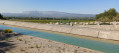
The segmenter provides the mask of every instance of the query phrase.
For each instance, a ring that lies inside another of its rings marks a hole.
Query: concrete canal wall
[[[119,25],[76,25],[76,27],[83,27],[96,29],[107,30],[119,30]]]
[[[77,26],[73,26],[59,25],[45,24],[32,23],[24,22],[10,21],[8,21],[0,20],[0,24],[11,25],[24,27],[33,28],[47,30],[59,32],[68,33],[81,35],[85,36],[89,36],[99,38],[110,39],[115,40],[119,40],[119,33],[118,29],[119,31],[119,26],[117,25],[113,26],[115,25],[100,25],[102,26],[94,25],[90,25],[82,26],[84,25]]]

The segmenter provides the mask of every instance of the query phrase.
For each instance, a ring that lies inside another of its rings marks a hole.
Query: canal
[[[42,38],[56,41],[64,43],[73,45],[77,46],[91,49],[101,51],[107,53],[119,53],[119,44],[115,44],[101,41],[92,40],[84,38],[76,37],[69,36],[60,34],[50,33],[39,31],[27,29],[16,27],[8,26],[0,25],[0,29],[11,29],[15,32],[27,35],[38,37]]]

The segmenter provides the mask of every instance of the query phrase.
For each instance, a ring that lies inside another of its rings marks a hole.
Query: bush
[[[38,45],[38,44],[34,47],[39,48]]]
[[[87,24],[90,25],[98,25],[96,24]]]
[[[5,29],[4,32],[7,33],[11,33],[14,32],[10,29]]]
[[[102,23],[99,25],[112,25],[109,23]]]
[[[0,33],[1,32],[4,30],[0,29]]]
[[[5,37],[5,41],[8,41],[8,38]]]

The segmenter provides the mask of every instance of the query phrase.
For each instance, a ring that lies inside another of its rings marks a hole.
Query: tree
[[[2,15],[0,13],[0,19],[4,19]]]
[[[109,16],[110,19],[114,19],[112,18],[115,17],[117,14],[116,10],[113,8],[111,9],[106,13],[109,13],[105,16]]]
[[[113,18],[113,21],[119,21],[119,14],[117,14],[117,16]]]
[[[118,16],[117,15],[117,11],[113,8],[109,9],[108,11],[106,11],[103,13],[96,15],[95,19],[101,21],[107,22],[108,21],[112,21],[114,17]]]

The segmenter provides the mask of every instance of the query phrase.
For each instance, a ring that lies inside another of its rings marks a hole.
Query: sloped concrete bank
[[[76,27],[83,27],[96,29],[107,30],[114,30],[112,31],[116,30],[114,31],[119,31],[119,25],[76,25]]]
[[[25,27],[32,28],[40,29],[53,31],[67,33],[76,34],[85,36],[89,36],[93,37],[106,39],[119,40],[119,31],[114,30],[110,30],[98,29],[91,27],[93,28],[89,27],[74,27],[76,26],[73,27],[71,26],[59,25],[45,24],[32,23],[24,22],[10,21],[8,21],[0,20],[0,24],[12,25],[17,26]],[[106,27],[108,27],[107,25]],[[118,30],[118,27],[117,28]]]

